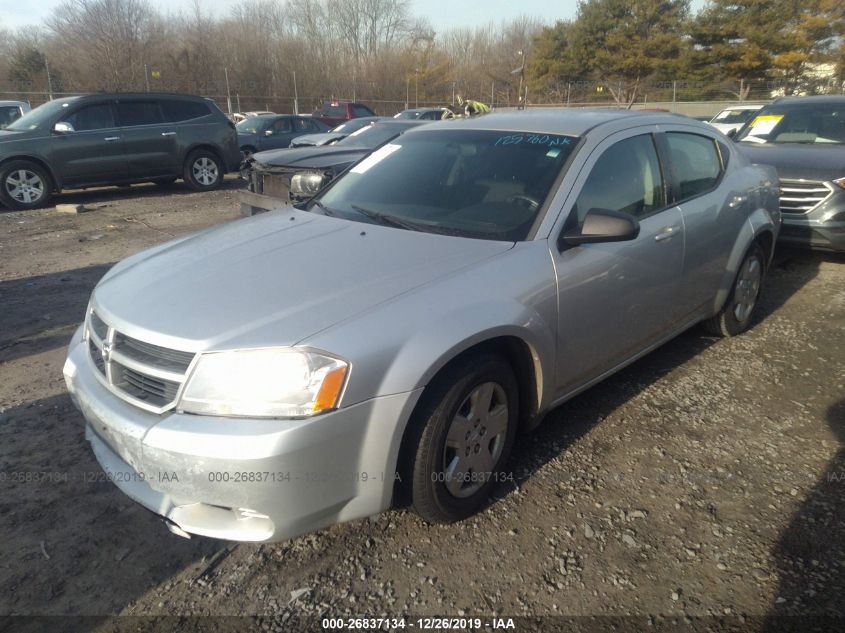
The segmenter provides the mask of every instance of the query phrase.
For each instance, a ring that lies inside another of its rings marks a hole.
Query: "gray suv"
[[[212,101],[196,96],[148,93],[127,94],[101,94],[55,99],[36,108],[0,131],[0,202],[11,209],[28,209],[46,206],[52,194],[68,189],[151,181],[161,185],[168,185],[181,177],[191,189],[208,190],[220,186],[225,173],[236,170],[241,160],[234,125]]]

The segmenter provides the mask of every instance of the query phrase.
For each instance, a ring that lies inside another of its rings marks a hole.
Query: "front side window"
[[[668,161],[676,182],[678,201],[685,200],[701,194],[713,188],[718,181],[722,168],[715,141],[705,136],[689,133],[667,132],[666,136],[669,153]]]
[[[664,185],[653,137],[648,133],[619,141],[606,150],[597,160],[579,194],[573,209],[573,214],[578,226],[582,225],[587,212],[593,209],[609,210],[623,212],[639,218],[658,210],[664,206]]]
[[[111,128],[115,127],[115,122],[112,108],[110,104],[99,104],[81,108],[70,115],[65,120],[73,126],[74,130],[78,132],[85,131]]]
[[[484,130],[463,130],[449,129],[406,134],[383,146],[356,164],[308,207],[312,211],[338,215],[358,221],[380,223],[408,229],[483,239],[517,241],[526,239],[545,201],[551,194],[559,176],[578,139],[570,136]]]
[[[282,134],[287,133],[291,131],[291,123],[290,119],[286,118],[282,118],[275,121],[270,128],[274,134]]]
[[[120,102],[117,106],[119,119],[123,127],[157,124],[163,123],[163,117],[159,105],[154,101],[132,101],[128,102]]]

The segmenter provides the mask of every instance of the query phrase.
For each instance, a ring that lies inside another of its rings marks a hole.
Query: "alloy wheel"
[[[43,198],[45,191],[45,184],[41,177],[36,173],[27,169],[19,169],[8,174],[5,180],[6,191],[10,197],[20,203],[27,204],[31,204],[36,203]]]
[[[194,161],[192,168],[192,172],[195,180],[204,186],[210,186],[217,182],[219,175],[217,164],[211,159],[205,156],[202,156]]]

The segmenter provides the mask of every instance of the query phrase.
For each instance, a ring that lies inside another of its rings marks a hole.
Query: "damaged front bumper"
[[[294,191],[290,188],[294,175],[306,173],[319,173],[322,177],[321,187],[327,185],[333,178],[333,172],[325,170],[296,169],[263,165],[253,159],[245,165],[241,173],[242,177],[247,183],[247,190],[240,192],[241,216],[251,216],[295,204],[306,202],[312,198],[314,194]]]
[[[271,541],[285,539],[340,522],[373,515],[387,508],[391,503],[401,431],[420,392],[413,392],[376,398],[309,419],[254,419],[201,416],[170,411],[161,415],[144,411],[115,396],[96,379],[80,328],[73,338],[64,369],[68,390],[87,423],[85,433],[96,457],[110,480],[135,501],[164,518],[173,532],[240,541]]]

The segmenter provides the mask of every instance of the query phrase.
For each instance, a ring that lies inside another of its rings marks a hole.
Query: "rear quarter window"
[[[209,115],[211,112],[208,105],[203,103],[192,101],[168,100],[162,100],[161,106],[166,122],[177,122],[186,121],[203,117]]]

